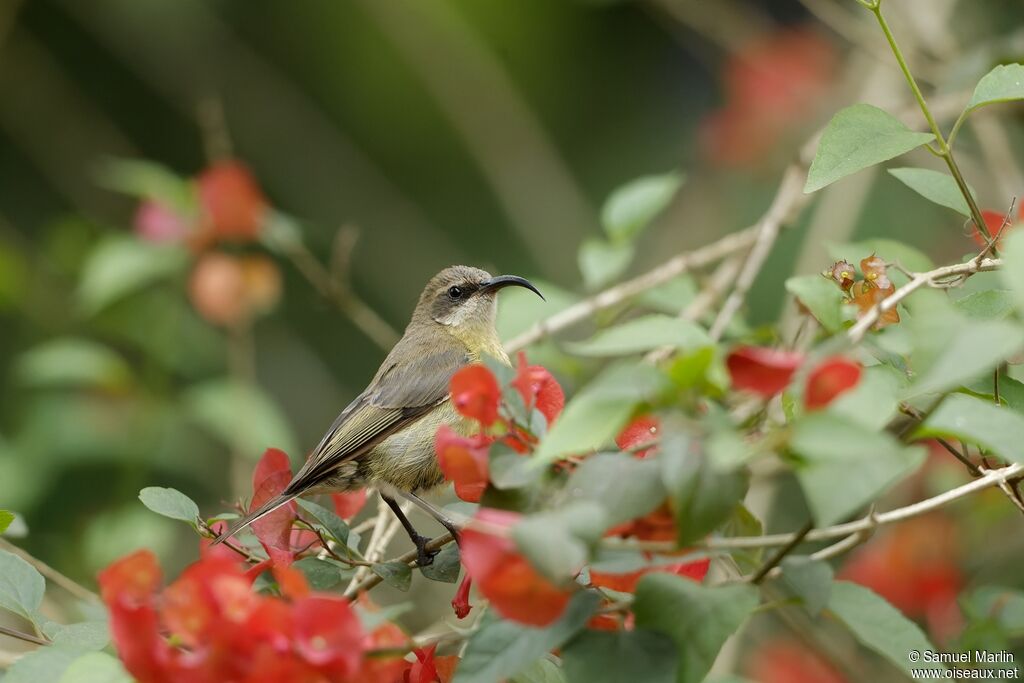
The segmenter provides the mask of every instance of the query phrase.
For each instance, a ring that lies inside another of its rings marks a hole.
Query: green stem
[[[918,85],[888,24],[881,11],[880,0],[876,0],[872,5],[867,5],[868,9],[874,14],[886,38],[904,76],[938,144],[938,154],[945,162],[970,210],[971,217],[980,232],[987,238],[991,237],[976,201],[963,177],[950,148],[928,106],[923,94]]]

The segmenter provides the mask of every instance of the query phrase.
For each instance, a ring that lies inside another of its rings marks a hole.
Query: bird
[[[417,494],[436,488],[445,481],[434,450],[434,436],[443,423],[465,437],[475,431],[475,424],[457,412],[449,399],[449,380],[461,368],[490,356],[509,366],[510,362],[496,330],[497,292],[508,286],[524,287],[544,299],[542,293],[527,279],[513,275],[491,276],[487,271],[459,264],[443,269],[427,282],[401,339],[391,349],[367,387],[341,412],[283,491],[233,523],[213,541],[219,544],[276,509],[301,496],[352,491],[373,486],[392,509],[416,547],[418,565],[429,565],[435,554],[425,549],[429,539],[419,534],[403,512],[395,497],[403,497],[425,509],[457,538],[455,524]]]

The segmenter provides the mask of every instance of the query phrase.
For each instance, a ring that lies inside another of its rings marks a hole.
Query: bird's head
[[[461,337],[468,334],[487,333],[493,334],[496,311],[496,293],[506,286],[519,286],[531,290],[543,299],[542,295],[534,285],[522,277],[507,275],[493,277],[484,270],[467,266],[450,266],[431,278],[420,297],[414,318],[424,322],[428,320],[446,327],[453,333]]]

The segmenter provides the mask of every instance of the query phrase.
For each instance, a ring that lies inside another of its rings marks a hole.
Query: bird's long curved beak
[[[501,275],[489,279],[482,282],[479,291],[485,292],[494,291],[509,286],[518,286],[526,288],[538,295],[542,300],[546,300],[539,290],[528,280],[519,276],[509,275]]]

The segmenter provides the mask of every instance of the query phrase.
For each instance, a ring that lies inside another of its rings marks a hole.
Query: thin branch
[[[867,311],[848,331],[847,336],[851,342],[858,343],[863,339],[866,333],[879,319],[882,314],[894,308],[915,291],[925,286],[938,287],[943,285],[938,281],[953,277],[964,279],[979,272],[996,270],[1004,264],[1000,259],[975,259],[968,262],[941,267],[927,272],[914,274],[913,279]]]
[[[780,562],[800,544],[813,527],[813,520],[809,520],[800,530],[795,533],[790,541],[785,545],[781,547],[750,577],[749,582],[755,584],[759,584],[772,570],[778,566]]]
[[[371,589],[380,583],[383,579],[378,574],[371,574],[354,586],[346,590],[345,595],[349,600],[355,600],[359,594]],[[429,541],[424,547],[428,552],[438,550],[449,543],[454,541],[454,537],[448,532]],[[417,550],[412,550],[387,562],[400,562],[408,565],[411,567],[415,566],[417,560],[418,554]]]
[[[0,634],[5,635],[20,640],[34,644],[43,646],[48,645],[50,641],[35,635],[23,632],[4,626],[0,625]]]
[[[710,339],[718,341],[736,313],[742,305],[749,291],[761,270],[784,224],[792,220],[794,213],[806,203],[797,199],[803,196],[804,169],[802,165],[792,164],[786,170],[776,195],[768,210],[757,224],[757,236],[733,290],[720,311],[709,331]]]
[[[876,527],[913,518],[942,507],[978,491],[1005,483],[1024,474],[1024,464],[1014,463],[1005,467],[989,471],[981,477],[928,499],[883,513],[870,515],[850,522],[810,530],[804,538],[805,542],[828,540],[871,530]],[[757,536],[709,538],[692,546],[694,550],[727,551],[788,545],[796,536],[795,532]],[[643,550],[653,552],[670,552],[677,549],[674,543],[661,541],[640,541],[609,538],[601,540],[602,545],[610,548]]]
[[[12,553],[30,564],[46,578],[54,584],[61,587],[70,594],[82,600],[98,604],[102,603],[99,596],[94,592],[78,583],[29,553],[5,539],[0,538],[0,548]]]

